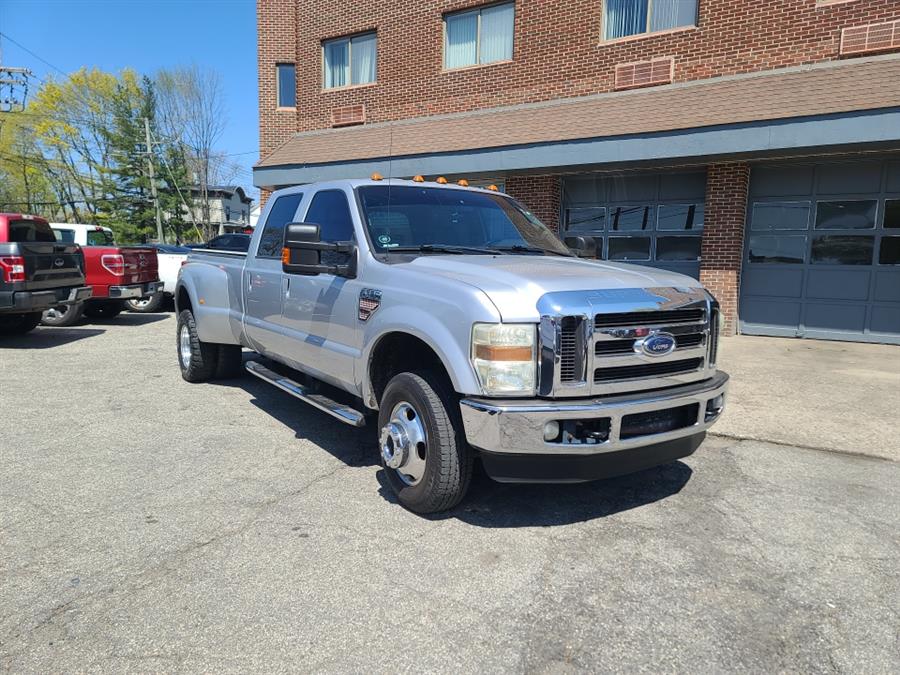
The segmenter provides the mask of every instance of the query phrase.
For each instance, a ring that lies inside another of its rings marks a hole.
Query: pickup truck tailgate
[[[18,254],[24,259],[25,275],[25,282],[17,287],[17,290],[30,291],[69,286],[78,286],[83,284],[83,257],[80,247],[76,244],[69,244],[46,242],[18,242]]]
[[[124,259],[125,268],[124,281],[129,284],[156,281],[158,277],[158,261],[155,249],[138,247],[122,247],[120,251]]]

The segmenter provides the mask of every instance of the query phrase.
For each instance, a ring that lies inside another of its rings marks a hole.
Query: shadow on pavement
[[[499,528],[564,525],[601,518],[656,502],[676,494],[687,484],[692,474],[691,467],[679,461],[627,476],[586,483],[570,484],[502,484],[489,479],[477,461],[468,496],[460,506],[448,512],[429,517],[434,520],[454,518],[478,527]],[[349,466],[359,467],[379,466],[379,461],[374,428],[368,425],[360,429],[348,427],[277,389],[249,375],[235,379],[216,382],[221,386],[239,387],[252,396],[252,404],[295,432],[295,438],[308,440]],[[379,494],[390,503],[398,503],[381,469],[376,475],[380,485]],[[245,361],[256,356],[245,353]]]
[[[104,329],[78,328],[58,328],[41,326],[23,335],[0,337],[0,349],[49,349],[106,333]]]

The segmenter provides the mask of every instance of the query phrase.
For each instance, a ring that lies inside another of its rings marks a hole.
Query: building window
[[[296,104],[296,69],[294,64],[276,64],[277,80],[277,95],[278,107],[283,108],[294,108]]]
[[[634,35],[668,30],[680,27],[696,25],[698,0],[604,0],[604,13],[605,39],[609,40]]]
[[[323,55],[324,87],[328,89],[372,83],[376,81],[377,55],[377,34],[373,32],[350,37],[332,40],[323,43]]]
[[[444,68],[452,69],[475,65],[511,60],[513,55],[514,13],[514,3],[504,3],[446,15],[444,21],[445,44],[444,49]]]

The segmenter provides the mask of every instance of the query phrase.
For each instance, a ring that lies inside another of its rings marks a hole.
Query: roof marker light
[[[459,186],[466,187],[470,186],[469,185],[469,182],[465,179],[461,179],[457,182]]]
[[[383,176],[379,173],[378,172],[374,172],[370,177],[372,181],[379,181],[383,180]]]
[[[496,185],[492,184],[487,186],[487,189],[493,191],[499,191],[499,189]]]
[[[412,178],[413,181],[418,183],[425,182],[425,178],[421,175],[417,175]]]
[[[442,176],[441,176],[437,178],[436,179],[435,183],[442,184],[447,184],[447,182],[448,182],[446,178]]]

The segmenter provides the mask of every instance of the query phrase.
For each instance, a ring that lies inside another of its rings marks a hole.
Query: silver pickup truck
[[[184,380],[199,382],[247,371],[349,425],[375,424],[382,465],[400,503],[418,513],[438,512],[456,505],[466,494],[476,456],[493,479],[509,482],[574,482],[616,476],[676,460],[694,452],[723,410],[728,376],[715,368],[720,314],[716,300],[693,278],[650,268],[582,259],[569,252],[591,245],[582,237],[564,243],[521,204],[498,191],[421,180],[382,180],[377,175],[370,180],[346,180],[280,189],[269,198],[246,254],[207,250],[191,253],[176,286],[178,358]],[[261,355],[245,361],[242,347]]]

